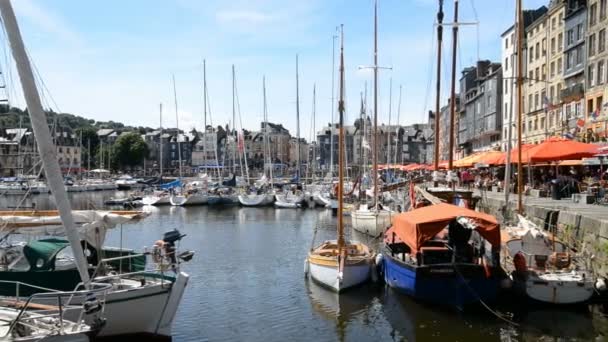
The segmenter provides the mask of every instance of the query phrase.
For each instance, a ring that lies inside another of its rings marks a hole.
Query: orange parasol
[[[565,160],[581,159],[588,157],[592,157],[596,154],[597,146],[592,144],[583,143],[558,137],[550,137],[540,144],[536,145],[528,150],[529,162],[547,162]]]

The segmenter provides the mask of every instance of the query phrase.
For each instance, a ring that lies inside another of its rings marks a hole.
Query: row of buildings
[[[524,79],[522,104],[522,142],[537,144],[551,136],[558,135],[589,142],[605,140],[608,126],[608,0],[551,0],[548,4],[537,9],[524,11],[523,70]],[[517,49],[517,37],[516,28],[514,24],[501,34],[501,61],[479,61],[475,65],[464,69],[460,77],[460,92],[455,99],[456,107],[455,158],[486,150],[504,150],[516,144],[518,138],[517,119]],[[439,136],[440,160],[448,159],[449,147],[450,101],[439,113],[440,132]],[[429,113],[429,120],[432,125],[435,117],[434,113]]]

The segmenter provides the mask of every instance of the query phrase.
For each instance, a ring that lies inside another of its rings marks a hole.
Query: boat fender
[[[602,292],[606,291],[608,288],[605,278],[598,278],[595,283],[595,287],[597,291]]]
[[[519,252],[513,257],[513,261],[515,268],[517,272],[523,273],[527,271],[527,265],[524,254],[520,252]]]
[[[304,276],[307,277],[309,273],[309,261],[307,257],[304,262]]]
[[[162,263],[163,259],[163,254],[164,246],[165,242],[162,240],[157,240],[154,244],[153,246],[152,253],[151,253],[153,261],[158,264]]]

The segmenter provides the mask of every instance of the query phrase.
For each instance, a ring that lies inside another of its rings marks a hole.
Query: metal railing
[[[103,315],[106,295],[112,287],[110,284],[95,283],[91,283],[89,289],[74,291],[57,291],[16,281],[0,281],[0,284],[14,284],[16,288],[16,296],[13,301],[7,298],[2,304],[3,307],[10,307],[11,305],[17,308],[21,307],[15,318],[11,320],[9,328],[4,336],[10,336],[16,328],[18,324],[32,328],[40,328],[33,323],[36,319],[40,322],[45,319],[44,323],[58,330],[59,334],[65,333],[66,322],[73,323],[72,329],[78,328],[85,314],[92,313],[90,305],[96,302],[98,310],[93,310]],[[33,294],[27,298],[25,302],[20,300],[19,293],[21,287],[26,287],[47,292]],[[76,310],[78,319],[72,320],[66,319],[66,315]],[[82,302],[77,304],[71,304],[74,298],[83,298]],[[47,324],[50,318],[53,324]]]

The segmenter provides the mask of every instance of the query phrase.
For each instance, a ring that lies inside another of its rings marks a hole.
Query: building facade
[[[522,140],[527,143],[537,143],[544,140],[547,135],[546,122],[546,115],[544,103],[546,98],[547,88],[547,62],[548,56],[546,47],[547,43],[547,20],[548,16],[546,12],[525,29],[526,43],[526,74],[526,79],[524,83],[524,105],[523,107],[525,115],[522,119],[524,123],[522,127]]]
[[[546,122],[548,135],[562,135],[562,110],[560,94],[564,86],[564,32],[565,0],[552,0],[549,5],[549,8],[546,26],[548,31],[548,62],[547,89],[548,87],[547,97],[544,101],[545,110],[547,114]]]
[[[608,44],[607,31],[608,29],[607,0],[589,0],[587,14],[587,50],[586,85],[585,99],[586,101],[586,127],[589,134],[585,134],[585,139],[593,141],[598,140],[600,135],[606,136],[605,127],[608,120]]]
[[[585,46],[587,14],[586,0],[568,0],[566,4],[564,20],[564,87],[561,92],[562,130],[564,134],[575,136],[584,123],[585,113],[585,77],[586,53]]]
[[[502,85],[503,81],[501,64],[485,60],[477,62],[477,66],[465,68],[460,81],[461,110],[459,114],[459,144],[465,155],[477,152],[500,148],[502,124]]]

